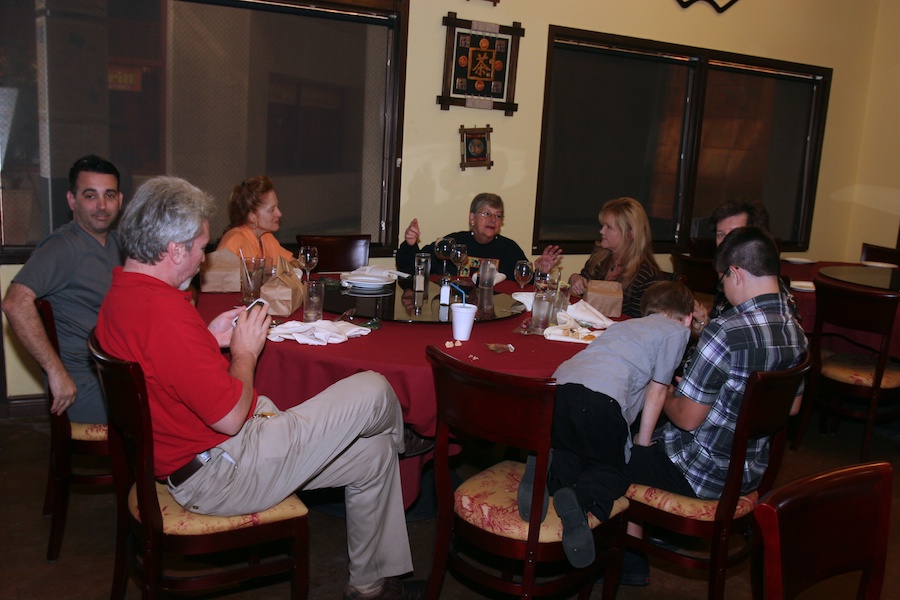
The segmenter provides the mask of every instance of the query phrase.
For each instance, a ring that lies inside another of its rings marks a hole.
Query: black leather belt
[[[174,487],[178,487],[211,460],[211,453],[207,450],[196,455],[186,464],[171,474],[168,478],[169,483]]]

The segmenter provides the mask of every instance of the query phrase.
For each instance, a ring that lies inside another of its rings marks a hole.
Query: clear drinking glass
[[[310,278],[310,273],[316,266],[318,262],[318,252],[316,246],[306,245],[301,245],[298,257],[298,259],[301,269],[306,270],[307,280],[308,282]]]
[[[447,278],[447,262],[451,257],[452,250],[455,245],[455,240],[449,237],[445,237],[436,241],[434,245],[434,251],[437,258],[443,261],[443,276]]]
[[[465,244],[455,244],[451,252],[451,261],[457,268],[457,274],[459,277],[461,268],[466,262],[468,258],[467,247]]]
[[[519,260],[514,267],[514,273],[516,281],[519,283],[521,290],[524,290],[524,286],[529,282],[530,282],[534,273],[534,269],[532,263],[526,260]]]

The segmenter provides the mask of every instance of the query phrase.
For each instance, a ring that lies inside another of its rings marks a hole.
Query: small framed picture
[[[467,128],[461,125],[459,130],[460,136],[460,146],[461,158],[460,167],[463,171],[468,167],[485,167],[489,170],[493,164],[491,157],[491,141],[490,137],[492,130],[489,124],[481,128]]]

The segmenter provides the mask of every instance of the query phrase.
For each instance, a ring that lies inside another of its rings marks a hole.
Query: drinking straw
[[[450,285],[455,288],[462,294],[463,304],[466,304],[466,294],[464,290],[455,284],[451,282],[450,281]]]
[[[239,253],[241,260],[242,267],[245,275],[248,282],[251,282],[252,280],[250,276],[249,271],[246,264],[243,253],[241,248],[239,248]]]

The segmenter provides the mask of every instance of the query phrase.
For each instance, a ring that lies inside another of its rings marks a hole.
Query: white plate
[[[804,258],[798,257],[793,257],[789,258],[785,258],[784,260],[789,263],[794,264],[811,264],[816,262],[816,261]]]
[[[872,267],[892,268],[896,268],[899,266],[891,263],[872,261],[861,261],[861,265]]]
[[[357,274],[344,272],[340,275],[343,285],[369,289],[378,288],[388,285],[393,284],[395,280],[389,276],[383,276],[367,274]]]
[[[791,289],[796,291],[811,292],[815,292],[815,287],[812,281],[792,281],[790,285]]]

